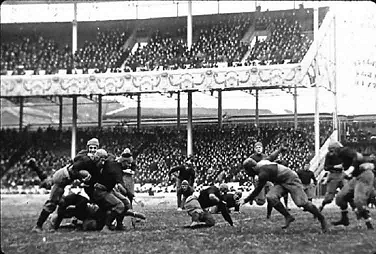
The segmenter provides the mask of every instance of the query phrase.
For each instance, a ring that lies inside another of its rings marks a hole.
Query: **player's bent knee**
[[[83,221],[83,226],[82,224],[83,230],[88,231],[90,231],[97,230],[98,226],[96,220],[92,219],[87,219]]]
[[[113,211],[114,211],[119,214],[123,214],[121,213],[125,212],[125,206],[123,202],[119,202],[115,205],[117,206],[114,206]]]
[[[215,224],[215,220],[213,216],[213,215],[208,212],[205,212],[201,214],[201,216],[200,221],[205,222],[207,226],[214,226]]]
[[[54,212],[57,207],[57,203],[53,202],[46,202],[46,204],[45,204],[43,209],[50,213]]]
[[[324,197],[325,202],[330,203],[334,200],[334,197],[335,195],[331,193],[328,193],[325,197],[325,199]]]
[[[191,216],[192,220],[192,222],[199,222],[200,220],[200,213],[196,212],[193,212],[189,214]]]
[[[267,196],[266,198],[268,203],[273,206],[277,204],[279,201],[280,200],[276,197],[274,196]]]
[[[122,202],[124,206],[124,210],[126,211],[132,208],[132,206],[131,201],[127,198],[125,199],[123,199]]]
[[[265,204],[266,202],[266,200],[264,199],[256,199],[255,201],[257,205],[261,206]]]
[[[355,206],[359,209],[365,207],[367,204],[368,198],[366,197],[362,198],[355,198],[354,201]]]
[[[337,206],[341,207],[345,207],[347,206],[347,202],[345,200],[343,196],[338,196],[335,198],[335,202]]]

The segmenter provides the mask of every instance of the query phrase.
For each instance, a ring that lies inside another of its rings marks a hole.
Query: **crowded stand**
[[[129,53],[128,49],[122,48],[127,38],[125,32],[121,32],[117,29],[111,31],[97,32],[97,40],[92,42],[85,41],[83,47],[76,51],[73,56],[71,48],[67,43],[61,49],[56,41],[49,39],[45,39],[42,35],[35,38],[22,38],[22,43],[2,43],[1,58],[1,70],[3,76],[7,70],[12,70],[11,75],[23,75],[28,74],[39,75],[44,74],[48,75],[53,74],[76,74],[80,73],[87,74],[91,68],[96,73],[103,73],[108,71],[117,72],[117,68]]]
[[[308,50],[312,42],[301,30],[301,25],[298,20],[283,18],[275,18],[275,20],[269,24],[271,35],[266,40],[262,41],[256,40],[255,46],[253,47],[249,56],[246,61],[250,64],[255,65],[280,64],[289,63],[297,63],[301,61]]]
[[[78,38],[85,41],[78,43],[79,47],[76,52],[72,53],[71,46],[63,42],[59,43],[61,38],[51,38],[39,31],[38,33],[24,35],[20,32],[21,39],[8,41],[2,41],[0,65],[1,69],[1,75],[19,75],[32,74],[36,75],[94,73],[116,72],[164,69],[209,68],[237,65],[295,63],[301,61],[312,42],[305,32],[312,32],[311,20],[312,10],[303,8],[298,10],[281,11],[271,12],[241,13],[233,15],[213,15],[203,18],[193,19],[193,41],[191,49],[187,49],[186,32],[186,25],[171,26],[170,30],[161,32],[157,31],[149,36],[149,40],[142,48],[135,38],[133,44],[129,42],[131,37],[132,29],[142,30],[142,27],[131,27],[96,29],[96,39],[78,35]],[[250,41],[246,41],[245,36],[253,26],[255,31],[264,30],[270,34],[265,41],[258,40],[252,47]],[[325,10],[321,10],[320,22],[325,14]],[[130,49],[133,45],[135,50]]]
[[[238,182],[242,185],[246,180],[246,176],[241,167],[243,160],[252,153],[254,143],[261,140],[265,145],[265,150],[268,154],[283,145],[288,147],[288,152],[281,155],[279,159],[286,161],[293,170],[297,170],[312,157],[313,149],[313,129],[311,124],[304,124],[296,131],[288,128],[280,127],[271,124],[263,126],[259,131],[250,125],[240,124],[236,125],[227,125],[222,128],[212,125],[197,126],[193,132],[194,139],[193,143],[194,151],[193,162],[196,172],[196,186],[206,186],[214,183],[229,182]],[[78,151],[86,146],[86,141],[95,135],[100,141],[100,147],[115,155],[120,155],[122,150],[126,147],[130,148],[132,152],[138,154],[136,158],[137,170],[134,176],[135,182],[142,185],[147,183],[162,186],[172,185],[173,181],[168,183],[163,180],[170,168],[183,163],[186,156],[186,132],[169,127],[163,127],[147,128],[140,131],[132,130],[127,130],[119,126],[107,129],[87,128],[80,129],[77,133],[77,145]],[[26,187],[36,185],[40,182],[36,173],[29,168],[25,163],[29,158],[34,158],[47,175],[51,175],[55,171],[70,162],[70,147],[71,135],[69,130],[61,131],[50,128],[44,130],[40,129],[36,132],[26,131],[20,133],[2,129],[1,134],[6,143],[3,147],[16,147],[17,140],[23,140],[24,151],[16,159],[11,152],[20,151],[16,149],[2,149],[1,154],[3,171],[2,178],[2,186],[11,187],[22,186]],[[322,142],[331,134],[331,126],[325,123],[322,127]],[[14,161],[8,162],[11,157]]]

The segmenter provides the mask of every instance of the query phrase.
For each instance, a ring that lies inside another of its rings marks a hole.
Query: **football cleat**
[[[325,218],[324,217],[321,221],[320,219],[321,228],[323,233],[326,233],[328,230],[328,226]]]
[[[283,228],[281,229],[285,229],[288,228],[290,224],[294,221],[295,221],[295,218],[291,216],[289,216],[285,218],[285,225],[281,227]]]
[[[345,218],[342,218],[338,221],[336,221],[332,222],[332,225],[336,226],[341,225],[348,226],[350,224],[349,221],[348,217],[343,217]]]
[[[31,231],[31,232],[36,233],[42,233],[43,231],[43,229],[42,228],[38,226],[34,226]]]

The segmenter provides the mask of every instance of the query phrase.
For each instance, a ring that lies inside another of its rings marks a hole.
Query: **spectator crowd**
[[[73,53],[70,45],[60,45],[55,39],[47,39],[40,34],[23,38],[18,42],[13,41],[2,43],[0,63],[1,75],[17,75],[32,74],[36,75],[61,73],[66,74],[120,72],[151,70],[161,70],[195,68],[210,68],[224,66],[259,64],[265,65],[270,64],[296,63],[302,60],[312,41],[304,33],[302,27],[306,27],[304,18],[295,15],[295,11],[279,11],[272,15],[268,12],[250,13],[242,13],[224,16],[221,20],[207,19],[200,22],[193,22],[193,45],[188,49],[186,37],[187,27],[172,28],[166,34],[157,31],[150,36],[146,46],[136,43],[138,47],[133,50],[127,46],[127,41],[131,36],[132,32],[114,28],[107,31],[98,30],[96,39],[92,41],[85,40],[82,46]],[[265,41],[256,41],[255,45],[251,48],[250,43],[242,40],[252,26],[256,30],[266,30],[269,35]],[[246,57],[248,51],[250,56]]]
[[[295,170],[299,169],[311,158],[314,147],[313,138],[313,129],[311,124],[304,124],[297,130],[284,127],[277,127],[273,125],[265,125],[258,131],[253,125],[235,124],[219,128],[215,125],[205,125],[195,127],[193,133],[193,145],[194,149],[193,164],[196,171],[196,185],[207,185],[220,182],[238,182],[242,185],[247,179],[241,167],[243,160],[253,152],[253,146],[256,141],[261,141],[265,146],[266,153],[270,153],[282,145],[287,146],[289,150],[278,159],[286,161],[288,166]],[[124,148],[129,147],[133,152],[142,147],[136,159],[138,170],[135,176],[135,182],[142,184],[149,183],[157,185],[162,184],[170,168],[183,163],[186,157],[186,131],[181,131],[172,127],[164,127],[146,128],[139,131],[125,129],[119,126],[113,128],[105,129],[90,128],[80,129],[77,134],[77,151],[85,147],[87,140],[93,137],[99,137],[101,147],[118,156]],[[12,130],[2,130],[0,134],[4,143],[1,147],[2,186],[15,186],[19,185],[26,186],[38,185],[39,181],[38,176],[24,163],[30,158],[35,158],[42,169],[49,175],[70,162],[70,150],[71,134],[69,130],[63,131],[48,128],[45,130],[16,132]],[[323,142],[330,135],[331,129],[329,125],[322,125]]]

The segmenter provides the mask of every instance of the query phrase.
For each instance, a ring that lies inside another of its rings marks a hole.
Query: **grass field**
[[[270,221],[265,219],[266,208],[246,205],[242,207],[240,214],[231,213],[235,223],[234,227],[229,226],[220,215],[214,215],[218,224],[211,228],[197,229],[187,229],[181,228],[190,222],[190,217],[184,212],[178,212],[175,208],[176,199],[174,194],[158,194],[152,198],[145,195],[139,195],[138,199],[145,203],[144,207],[136,205],[135,210],[144,212],[147,216],[147,221],[137,225],[136,229],[132,229],[129,218],[125,220],[127,231],[104,234],[97,232],[86,232],[65,228],[53,233],[32,234],[30,230],[34,225],[41,208],[47,196],[43,195],[1,195],[1,248],[4,253],[147,253],[288,253],[372,253],[376,253],[376,231],[370,231],[366,229],[364,223],[357,223],[354,213],[350,212],[351,225],[347,227],[331,227],[328,233],[322,234],[318,223],[310,214],[300,211],[294,204],[290,205],[292,214],[296,217],[296,221],[287,229],[281,229],[285,219],[274,210]],[[338,219],[340,215],[337,207],[331,205],[325,208],[324,214],[329,222]],[[372,218],[376,218],[376,209],[371,209]],[[315,200],[314,204],[319,204],[321,200]]]

